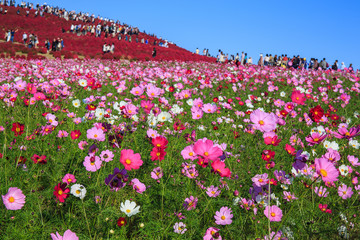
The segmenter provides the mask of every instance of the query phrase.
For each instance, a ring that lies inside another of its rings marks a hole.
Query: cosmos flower
[[[120,162],[124,165],[125,169],[129,171],[133,169],[139,169],[141,165],[142,167],[143,162],[139,153],[134,154],[134,151],[131,149],[123,149],[121,152]]]
[[[265,216],[270,220],[270,222],[276,221],[274,222],[280,222],[283,216],[282,211],[278,206],[274,205],[272,206],[266,206],[264,212]]]
[[[216,219],[215,223],[219,225],[228,225],[232,223],[232,218],[233,216],[231,208],[225,207],[223,207],[219,210],[221,211],[216,211],[214,218]]]
[[[186,226],[183,222],[176,222],[173,227],[174,228],[174,232],[179,234],[183,234],[187,231]]]
[[[324,158],[316,158],[315,161],[315,168],[317,173],[321,176],[323,181],[326,182],[333,182],[338,180],[339,173],[335,166],[334,167],[333,163]]]
[[[65,231],[63,236],[61,236],[57,231],[56,234],[52,233],[51,234],[52,240],[79,240],[79,239],[75,233],[68,229],[68,230]]]
[[[87,191],[86,192],[86,188],[82,185],[78,184],[75,184],[71,186],[71,188],[70,193],[76,197],[79,197],[80,199],[84,199],[85,196]]]
[[[124,201],[126,202],[121,203],[120,208],[120,210],[124,213],[129,217],[133,216],[134,215],[135,215],[141,211],[139,211],[140,207],[141,206],[136,206],[136,204],[135,202],[131,202],[128,200]]]
[[[24,206],[26,197],[19,188],[14,187],[10,187],[8,190],[7,194],[1,196],[6,209],[11,210],[19,210]]]

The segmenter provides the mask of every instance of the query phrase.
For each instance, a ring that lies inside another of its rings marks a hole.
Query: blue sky
[[[201,50],[207,47],[212,55],[216,55],[219,48],[225,53],[234,54],[244,51],[257,62],[260,53],[267,54],[287,54],[291,56],[298,54],[308,59],[312,57],[320,59],[326,58],[330,65],[337,59],[347,66],[352,63],[355,68],[360,68],[360,16],[358,12],[360,1],[305,0],[301,1],[276,0],[272,1],[259,0],[245,1],[205,1],[195,0],[169,1],[159,0],[115,1],[49,0],[47,4],[63,7],[69,10],[87,12],[121,21],[145,31],[174,42],[179,46],[194,52],[197,47]]]

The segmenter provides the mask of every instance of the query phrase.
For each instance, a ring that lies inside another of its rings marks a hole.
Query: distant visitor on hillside
[[[155,58],[156,56],[156,48],[154,46],[152,53],[152,57]]]

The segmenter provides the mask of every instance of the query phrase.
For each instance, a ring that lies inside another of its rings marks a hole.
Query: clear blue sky
[[[216,55],[219,48],[225,53],[234,54],[243,51],[253,58],[253,62],[257,62],[260,53],[298,55],[308,58],[314,57],[319,59],[326,58],[330,65],[337,59],[347,66],[352,63],[355,68],[360,68],[360,1],[306,0],[299,1],[279,0],[216,1],[188,0],[171,1],[155,0],[119,1],[47,0],[48,5],[63,7],[69,10],[87,12],[123,22],[164,38],[174,42],[178,45],[193,52],[197,47],[201,50],[207,47],[212,55]]]

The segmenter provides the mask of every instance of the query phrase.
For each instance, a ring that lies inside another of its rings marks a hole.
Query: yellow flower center
[[[125,163],[126,161],[126,164],[131,164],[131,160],[130,159],[126,159]]]
[[[129,209],[127,209],[126,212],[129,213],[132,211]]]
[[[15,198],[11,196],[8,200],[11,204],[12,203],[15,201]]]
[[[261,120],[258,122],[260,125],[264,125],[264,122],[265,121]]]
[[[61,191],[60,189],[58,192],[59,195],[62,195],[63,193],[62,189]]]
[[[273,211],[271,214],[272,217],[275,217],[275,213]]]
[[[320,173],[323,177],[327,177],[328,174],[326,170],[322,169],[321,168]]]
[[[221,219],[224,220],[227,218],[225,216],[221,216]]]
[[[204,155],[207,156],[210,154],[207,152],[205,152]]]
[[[82,192],[80,190],[76,190],[76,194],[80,194]]]
[[[191,152],[190,151],[189,156],[193,156],[193,152]]]

